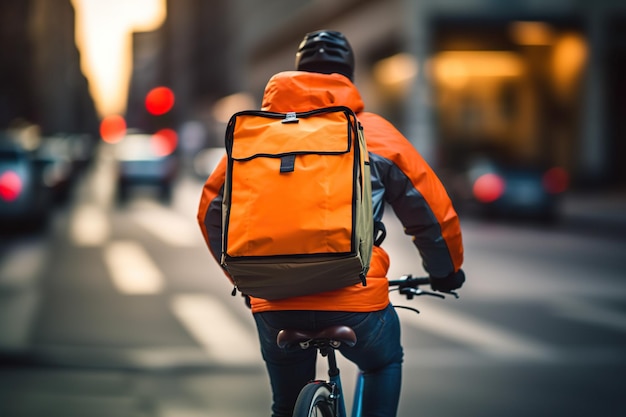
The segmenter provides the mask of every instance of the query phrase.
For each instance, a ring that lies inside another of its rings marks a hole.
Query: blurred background
[[[296,48],[306,32],[324,28],[343,31],[357,55],[355,81],[369,110],[383,115],[401,130],[439,174],[459,211],[465,233],[467,283],[459,300],[416,300],[421,316],[402,313],[407,364],[400,416],[580,415],[625,416],[626,408],[618,400],[626,363],[626,163],[626,77],[626,3],[616,0],[501,1],[497,0],[272,0],[0,0],[0,416],[269,416],[270,395],[250,315],[240,299],[229,297],[231,288],[207,251],[194,219],[203,183],[221,155],[226,122],[234,111],[259,107],[266,81],[276,72],[293,69]],[[388,209],[389,236],[384,245],[392,256],[391,276],[423,273],[419,256]],[[344,364],[347,390],[354,374],[349,364]]]

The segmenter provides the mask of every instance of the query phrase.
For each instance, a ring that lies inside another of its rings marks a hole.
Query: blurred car
[[[41,171],[44,184],[52,190],[54,201],[60,203],[65,202],[69,199],[75,177],[74,162],[72,158],[71,143],[67,137],[63,136],[52,136],[43,138],[40,145],[35,151],[34,158]]]
[[[118,197],[122,202],[129,197],[132,188],[139,186],[148,186],[157,187],[161,198],[167,202],[171,197],[173,185],[179,171],[179,163],[176,151],[176,137],[162,133],[156,134],[132,133],[125,136],[119,143],[115,144],[115,158],[117,162],[117,191]]]
[[[219,163],[222,158],[226,153],[224,147],[212,147],[208,148],[204,148],[198,152],[193,159],[193,170],[195,175],[202,180],[206,180]]]
[[[463,186],[466,191],[465,197],[461,203],[467,208],[484,216],[506,218],[522,218],[550,222],[558,220],[559,214],[560,197],[567,190],[569,183],[569,176],[566,170],[556,166],[550,167],[543,164],[523,162],[512,158],[501,158],[482,156],[470,160],[464,173],[464,181]]]
[[[15,227],[26,227],[35,229],[44,226],[49,218],[51,211],[52,193],[50,188],[44,183],[42,170],[30,151],[26,150],[23,146],[0,134],[0,221],[4,230]]]

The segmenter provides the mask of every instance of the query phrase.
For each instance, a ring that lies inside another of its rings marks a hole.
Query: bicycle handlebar
[[[454,291],[446,292],[438,292],[430,291],[419,288],[422,285],[430,285],[430,277],[414,277],[410,274],[402,276],[400,279],[394,280],[389,280],[390,291],[397,291],[408,299],[413,299],[414,296],[428,295],[440,298],[445,298],[445,294],[453,295],[455,298],[459,298],[458,294]]]

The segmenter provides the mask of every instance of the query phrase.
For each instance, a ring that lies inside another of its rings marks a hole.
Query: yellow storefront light
[[[451,87],[460,87],[464,85],[472,78],[519,77],[524,73],[524,64],[522,59],[514,52],[502,51],[444,51],[437,54],[434,58],[432,63],[433,73],[437,81]]]
[[[400,53],[378,61],[373,68],[374,77],[380,85],[390,88],[403,88],[418,75],[418,64],[417,60],[413,55],[406,53]]]
[[[554,32],[551,26],[544,22],[532,22],[518,21],[510,23],[509,30],[511,36],[516,43],[520,45],[533,46],[547,46],[552,44],[554,40]]]

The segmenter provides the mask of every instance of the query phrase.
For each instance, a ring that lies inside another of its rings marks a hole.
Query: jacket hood
[[[312,110],[316,108],[334,106],[347,106],[356,113],[363,111],[364,107],[363,101],[355,85],[345,76],[338,74],[326,74],[298,71],[286,71],[275,74],[267,83],[263,97],[262,110],[278,112],[300,112]]]

